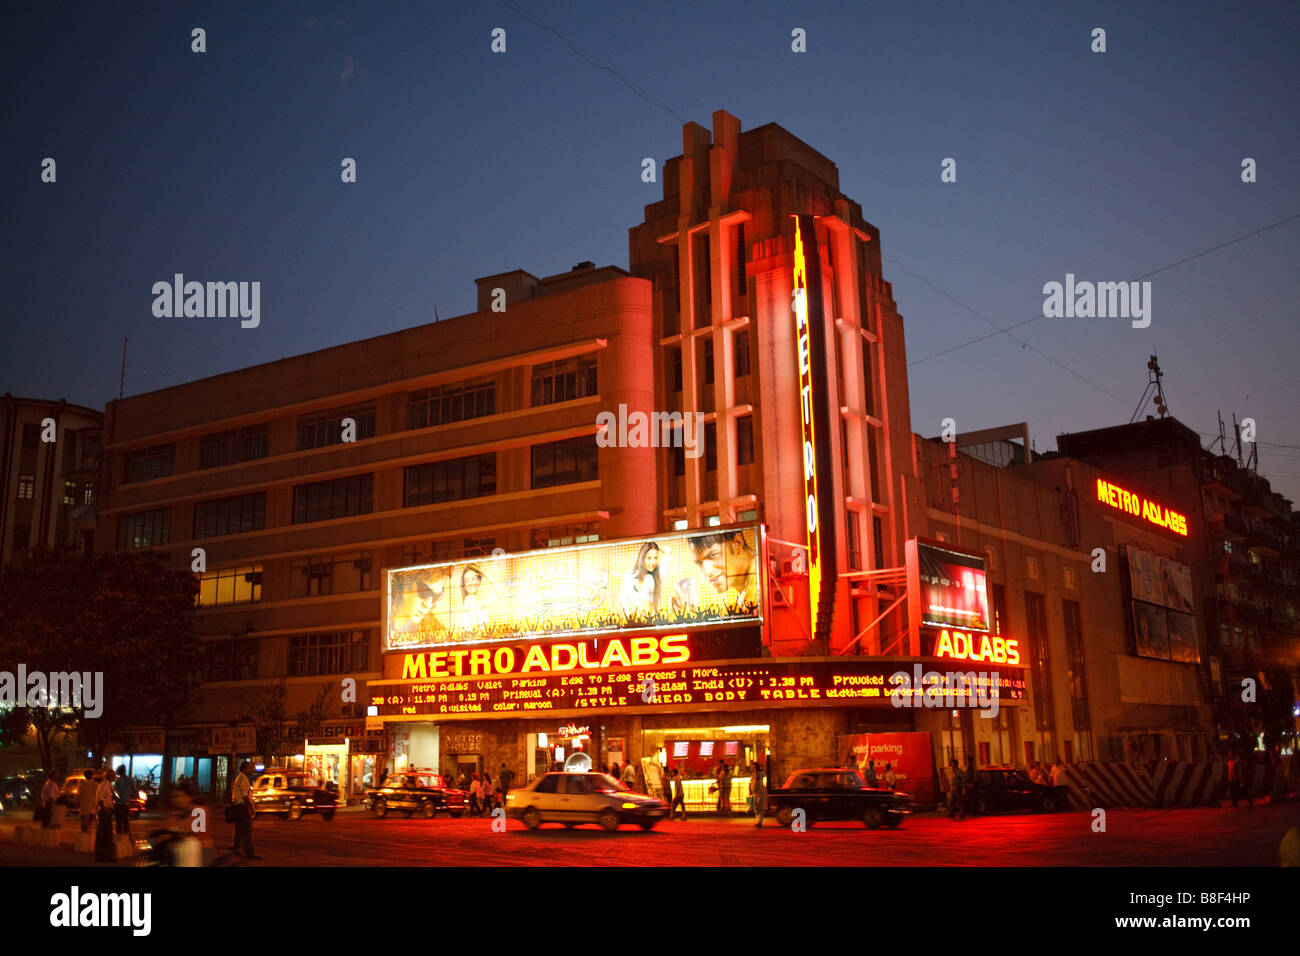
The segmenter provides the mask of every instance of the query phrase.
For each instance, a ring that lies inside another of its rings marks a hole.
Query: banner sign
[[[520,716],[529,713],[619,711],[645,713],[783,706],[831,705],[881,707],[897,706],[890,698],[891,676],[903,671],[911,681],[913,668],[919,670],[922,662],[911,660],[865,659],[839,657],[688,664],[599,672],[577,671],[491,678],[369,682],[373,692],[370,702],[380,716],[396,718],[432,716],[441,720]],[[1001,704],[1011,704],[1024,698],[1023,671],[1018,667],[983,668],[984,682],[997,687]],[[939,670],[940,662],[930,661],[932,672],[940,687],[949,687],[949,672]],[[951,660],[941,665],[951,669]]]
[[[911,794],[914,806],[934,804],[936,800],[931,734],[927,732],[897,732],[848,735],[838,737],[839,760],[842,765],[852,764],[862,773],[869,760],[874,760],[879,785],[883,787],[883,775],[887,763],[898,778],[894,788]]]
[[[477,644],[531,637],[561,637],[624,630],[680,630],[732,622],[761,622],[761,585],[758,525],[746,525],[692,532],[673,532],[642,539],[597,543],[387,571],[385,646],[387,652],[453,644]]]

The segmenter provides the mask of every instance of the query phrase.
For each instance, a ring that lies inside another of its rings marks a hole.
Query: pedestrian
[[[715,810],[720,813],[723,812],[725,795],[723,790],[728,789],[724,784],[726,777],[726,766],[725,761],[720,759],[714,773],[714,788],[716,792],[716,803]]]
[[[1051,769],[1050,776],[1050,782],[1053,787],[1067,786],[1067,768],[1065,763],[1058,757]]]
[[[979,801],[978,797],[979,781],[974,755],[969,757],[967,766],[964,776],[965,791],[964,796],[964,804],[967,816],[974,816],[978,811]]]
[[[46,772],[46,780],[41,793],[42,804],[35,818],[40,820],[42,828],[48,828],[54,823],[55,809],[59,806],[60,792],[55,772],[51,770]]]
[[[135,792],[134,782],[127,774],[126,765],[119,765],[113,787],[115,799],[114,808],[116,833],[130,835],[130,804]]]
[[[614,779],[622,781],[621,772],[619,763],[615,762],[610,769],[609,773]]]
[[[951,758],[950,763],[950,780],[948,817],[959,820],[964,818],[963,804],[965,781],[964,775],[956,758]]]
[[[882,778],[885,790],[893,791],[897,784],[897,776],[892,769],[892,764],[887,761]]]
[[[635,789],[636,779],[636,769],[630,759],[625,764],[623,770],[623,783],[630,789]]]
[[[503,805],[505,801],[504,795],[507,795],[515,775],[512,771],[507,768],[505,762],[502,762],[498,777],[499,787],[503,795],[502,801]]]
[[[79,785],[77,800],[81,823],[81,832],[86,833],[94,833],[97,819],[97,785],[94,780],[94,771],[89,769],[84,771],[83,779]]]
[[[94,857],[96,862],[116,862],[116,850],[114,842],[114,808],[115,796],[112,785],[115,778],[113,771],[107,770],[96,790],[96,806],[97,827],[94,848]]]
[[[1233,808],[1238,807],[1238,801],[1244,797],[1253,808],[1253,799],[1245,793],[1243,783],[1242,764],[1238,754],[1235,750],[1230,756],[1228,762],[1228,780],[1231,799]]]
[[[1043,786],[1048,786],[1049,782],[1046,774],[1043,769],[1040,761],[1034,761],[1029,774],[1031,782]]]
[[[753,805],[753,812],[756,820],[754,827],[760,829],[768,808],[768,797],[762,768],[755,762],[752,766],[750,789]]]
[[[468,812],[470,816],[477,816],[481,815],[482,794],[482,783],[477,771],[473,773],[471,786],[469,792],[469,805]]]
[[[485,770],[482,778],[483,810],[485,814],[490,816],[493,812],[494,796],[493,784],[489,773]]]
[[[251,785],[247,774],[251,767],[251,762],[245,760],[241,765],[232,785],[231,794],[231,802],[235,808],[235,824],[234,849],[248,859],[261,859],[254,852],[252,831],[253,809],[251,798]]]
[[[687,813],[684,794],[684,783],[681,774],[679,770],[674,769],[672,781],[672,801],[670,807],[670,819],[675,815],[675,811],[679,806],[681,810],[681,818],[684,822],[687,818]]]
[[[878,788],[878,780],[873,759],[867,761],[867,765],[864,772],[864,779],[867,787],[874,789]]]

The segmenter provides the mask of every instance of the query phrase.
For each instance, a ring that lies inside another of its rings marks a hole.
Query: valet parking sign
[[[911,794],[913,805],[932,804],[936,801],[931,740],[929,732],[899,732],[847,735],[838,737],[838,748],[841,765],[850,759],[860,772],[866,768],[868,760],[874,760],[878,780],[882,777],[887,763],[898,777],[895,789]]]

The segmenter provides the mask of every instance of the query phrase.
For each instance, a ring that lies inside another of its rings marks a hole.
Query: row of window
[[[310,634],[289,637],[287,675],[293,677],[359,673],[368,670],[369,646],[369,632],[361,630]],[[252,680],[258,677],[259,640],[255,638],[238,639],[208,642],[202,645],[200,664],[201,680],[208,681]]]
[[[496,494],[496,453],[483,454],[404,468],[404,507],[413,507]],[[366,473],[295,486],[293,494],[293,524],[301,524],[373,513],[373,473]],[[537,489],[598,479],[598,450],[593,436],[581,436],[532,447],[532,488]],[[266,491],[198,502],[194,511],[193,537],[198,539],[260,530],[266,527]],[[171,508],[124,514],[119,520],[119,549],[134,549],[165,545],[170,542]]]
[[[407,429],[417,429],[494,415],[497,409],[495,381],[487,379],[431,387],[407,393]],[[376,402],[365,402],[302,415],[297,422],[297,450],[305,450],[370,438],[376,435]],[[533,366],[530,391],[533,407],[598,395],[596,356],[588,355]],[[265,458],[269,455],[269,422],[207,434],[200,438],[199,469],[208,469]],[[123,483],[133,483],[171,476],[175,466],[175,443],[166,443],[125,452]]]
[[[737,379],[751,374],[751,354],[749,328],[743,328],[732,334],[734,375]],[[711,336],[703,341],[703,385],[714,384],[715,378],[714,343]],[[680,349],[672,349],[672,376],[671,391],[680,392],[683,388],[682,353]]]

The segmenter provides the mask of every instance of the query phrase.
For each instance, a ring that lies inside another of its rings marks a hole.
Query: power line
[[[1300,213],[1296,213],[1277,221],[1150,271],[1129,281],[1140,281],[1207,255],[1286,224],[1300,218]],[[955,302],[992,324],[998,331],[981,336],[960,344],[926,356],[908,363],[909,368],[1008,332],[1012,330],[1039,320],[1045,317],[1041,313],[1006,327],[1000,327],[950,295],[944,294]],[[905,270],[916,276],[911,270]]]
[[[538,27],[552,33],[568,46],[573,52],[590,65],[615,76],[629,89],[652,105],[671,113],[683,126],[687,121],[671,107],[659,102],[631,82],[620,72],[612,68],[596,62],[589,57],[563,34],[512,4],[507,0],[502,0],[503,4]]]

